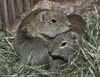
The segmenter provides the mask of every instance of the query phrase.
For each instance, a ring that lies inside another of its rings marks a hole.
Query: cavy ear
[[[46,18],[48,11],[49,10],[46,10],[42,12],[37,16],[39,18],[37,18],[41,23],[42,21],[43,23]]]
[[[79,15],[77,14],[70,14],[72,15],[67,15],[67,17],[72,24],[79,24],[76,22],[82,23],[83,26],[87,25],[86,24],[85,20]]]

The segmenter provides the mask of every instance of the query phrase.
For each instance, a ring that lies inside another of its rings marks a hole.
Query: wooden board
[[[23,4],[23,0],[15,0],[16,4],[16,12],[19,14],[23,13],[23,8],[24,8]]]
[[[3,24],[6,24],[4,25],[9,26],[9,22],[8,11],[7,4],[7,0],[1,0],[1,4],[2,8],[1,9],[1,16]]]
[[[15,4],[15,0],[8,0],[8,6],[9,18],[10,25],[13,24],[13,23],[16,18],[16,13]]]
[[[30,2],[30,0],[24,0],[24,4],[25,8],[24,6],[24,11],[26,11],[30,10],[30,5],[31,7]]]
[[[7,28],[12,25],[13,25],[15,20],[17,19],[15,18],[19,19],[19,18],[22,14],[23,13],[30,10],[31,8],[32,7],[39,1],[41,0],[0,0],[0,21],[5,25],[6,25]],[[0,29],[2,29],[2,25],[0,23]],[[4,25],[3,27],[5,27]]]
[[[1,23],[2,25],[1,14],[1,10],[0,12],[0,30],[2,30],[2,26]],[[1,0],[0,2],[0,10],[1,8]]]

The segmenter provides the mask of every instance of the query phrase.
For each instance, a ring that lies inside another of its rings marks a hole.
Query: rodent
[[[18,34],[23,33],[27,34],[27,36],[32,37],[38,37],[42,38],[46,40],[44,36],[53,37],[54,37],[59,34],[65,32],[69,31],[71,26],[71,24],[64,13],[56,11],[56,10],[39,9],[38,9],[34,11],[28,15],[24,18],[19,26],[18,31],[17,35]]]
[[[86,23],[85,20],[83,19],[84,18],[77,14],[70,14],[70,15],[67,15],[67,18],[68,18],[69,22],[71,23],[71,30],[72,32],[76,32],[78,34],[78,36],[81,36],[79,37],[80,39],[81,40],[82,37],[86,40],[88,39],[87,33],[85,32],[85,30],[88,30],[86,29]],[[80,41],[82,43],[82,41]],[[81,38],[80,37],[81,37]]]
[[[63,33],[55,37],[50,45],[48,49],[48,51],[53,59],[53,61],[51,65],[54,69],[57,69],[62,65],[68,62],[70,56],[71,61],[73,59],[75,55],[73,57],[73,55],[80,47],[82,43],[82,35],[81,34],[77,34],[76,32],[71,31],[67,33]],[[60,67],[63,68],[65,67]]]
[[[73,32],[67,32],[69,33],[64,33],[57,36],[56,36],[50,45],[48,49],[48,51],[53,59],[53,63],[51,63],[51,65],[54,69],[58,69],[60,66],[61,65],[62,65],[68,62],[70,56],[71,61],[73,59],[75,55],[72,55],[78,50],[80,46],[79,42],[80,43],[79,37],[77,33],[73,34]]]
[[[70,32],[66,33],[64,33],[57,36],[52,42],[48,49],[49,52],[54,59],[55,61],[57,55],[57,59],[61,59],[65,61],[66,63],[68,61],[68,57],[70,56],[67,56],[73,53],[79,48],[79,43],[78,45],[79,40],[78,42],[79,39],[77,35],[72,36],[74,35]],[[58,58],[58,56],[59,56],[59,57]]]
[[[21,23],[18,28],[16,40],[16,42],[14,46],[17,53],[21,56],[21,60],[25,63],[27,63],[33,65],[40,65],[50,63],[52,61],[52,57],[49,55],[48,51],[48,47],[49,43],[44,39],[45,37],[43,36],[54,37],[61,33],[66,32],[69,30],[70,30],[70,23],[64,14],[57,11],[44,9],[43,10],[39,9],[31,13],[27,16],[25,17]],[[62,19],[63,17],[63,21]]]
[[[38,37],[27,37],[24,35],[23,35],[19,38],[18,38],[14,46],[17,53],[21,58],[20,58],[22,62],[26,64],[39,66],[42,65],[46,65],[42,68],[47,69],[51,68],[50,67],[49,63],[52,61],[52,57],[49,55],[48,50],[48,46],[49,44],[45,41],[42,39]]]
[[[53,62],[52,65],[54,68],[58,68],[60,66],[57,64],[59,61],[59,64],[63,64],[68,62],[69,56],[71,55],[79,49],[82,43],[82,37],[85,37],[86,35],[85,30],[84,32],[85,28],[85,24],[86,24],[82,17],[81,16],[74,14],[75,15],[71,15],[67,16],[69,20],[71,23],[71,30],[69,32],[63,33],[55,37],[50,46],[48,50],[54,60],[54,64]],[[76,17],[77,17],[78,16],[78,18],[73,18]],[[71,59],[73,57],[72,55]]]

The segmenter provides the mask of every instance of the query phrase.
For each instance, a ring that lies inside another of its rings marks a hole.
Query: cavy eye
[[[56,23],[58,21],[55,19],[51,19],[52,24],[53,23]]]
[[[67,44],[66,40],[65,42],[62,42],[60,46],[60,48],[64,48]]]

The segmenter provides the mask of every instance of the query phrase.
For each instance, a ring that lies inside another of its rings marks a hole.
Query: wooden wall
[[[14,22],[14,21],[16,18],[17,17],[24,12],[28,10],[30,10],[30,8],[34,6],[38,1],[41,1],[39,0],[0,0],[0,30],[3,30],[3,27],[2,23],[7,26],[7,27],[12,25]]]

